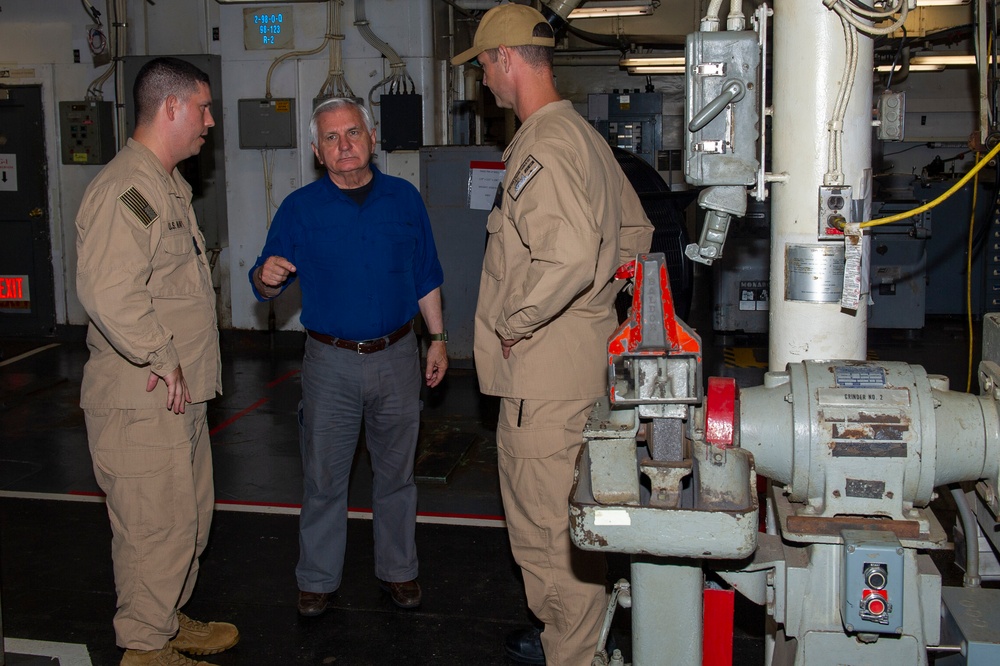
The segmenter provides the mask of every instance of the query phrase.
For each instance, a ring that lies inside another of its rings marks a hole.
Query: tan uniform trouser
[[[118,646],[130,649],[151,650],[162,648],[178,630],[175,611],[189,600],[198,575],[198,559],[207,543],[214,504],[212,464],[205,403],[186,405],[186,414],[176,415],[165,408],[144,410],[86,409],[85,416],[96,481],[105,493],[113,535],[112,552],[118,607],[114,622]]]
[[[546,401],[503,398],[501,405],[497,434],[500,482],[508,529],[514,558],[522,570],[528,605],[545,627],[541,637],[547,664],[551,666],[591,666],[606,608],[606,560],[603,554],[579,550],[571,544],[569,529],[568,500],[572,484],[576,459],[583,442],[582,432],[594,400]]]

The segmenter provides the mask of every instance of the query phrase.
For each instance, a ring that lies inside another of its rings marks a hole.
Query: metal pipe
[[[558,53],[554,55],[553,62],[553,66],[607,66],[618,67],[621,59],[621,55],[588,55],[584,54],[576,55],[568,55]]]
[[[965,574],[963,580],[964,587],[980,587],[981,580],[979,572],[979,554],[978,523],[968,503],[968,498],[961,486],[954,486],[950,490],[955,501],[965,536],[966,562]]]
[[[830,121],[841,81],[845,80],[846,38],[839,17],[819,2],[776,0],[774,13],[773,90],[774,121],[772,171],[788,173],[788,180],[771,186],[772,218],[770,281],[772,298],[770,304],[769,368],[778,372],[791,362],[827,358],[864,360],[866,356],[867,305],[863,297],[857,311],[842,311],[836,273],[845,262],[829,250],[843,249],[843,241],[818,242],[818,194],[827,165]],[[870,174],[873,41],[861,38],[855,79],[843,125],[843,169],[846,184],[853,186],[853,197],[868,199]],[[824,277],[830,280],[829,294],[796,291],[796,278],[801,283]]]

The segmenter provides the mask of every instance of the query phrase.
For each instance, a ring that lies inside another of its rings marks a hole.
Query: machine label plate
[[[822,388],[818,390],[818,404],[829,406],[848,406],[852,407],[865,406],[874,408],[891,407],[905,407],[910,405],[909,391],[905,389],[862,388],[838,389]]]
[[[851,366],[838,366],[834,367],[836,386],[843,388],[881,388],[886,386],[886,373],[884,368],[872,365],[855,365]]]

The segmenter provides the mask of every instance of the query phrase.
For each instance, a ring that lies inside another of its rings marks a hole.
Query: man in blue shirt
[[[301,322],[308,332],[302,369],[301,439],[305,492],[300,517],[300,557],[296,568],[299,613],[307,617],[322,614],[341,582],[346,542],[348,479],[363,420],[373,470],[373,508],[376,576],[395,604],[406,609],[418,606],[421,600],[414,533],[417,495],[412,471],[419,424],[420,367],[418,345],[411,326],[418,310],[431,336],[424,379],[429,388],[439,384],[448,367],[440,292],[443,277],[426,210],[417,190],[405,180],[382,174],[371,162],[376,134],[369,110],[350,99],[332,98],[315,107],[310,124],[313,153],[330,175],[289,194],[278,209],[261,253],[249,275],[256,297],[262,301],[276,297],[298,277],[302,294]]]

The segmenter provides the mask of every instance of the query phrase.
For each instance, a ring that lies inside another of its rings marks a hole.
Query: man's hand
[[[266,285],[270,287],[277,287],[281,285],[288,279],[289,275],[297,270],[294,264],[282,257],[278,256],[270,256],[261,267],[260,279]]]
[[[511,351],[511,348],[519,342],[525,338],[519,338],[517,339],[501,339],[502,353],[504,359],[509,359]]]
[[[154,391],[159,380],[162,379],[166,385],[168,393],[167,408],[177,414],[185,413],[185,404],[193,402],[180,365],[168,374],[162,377],[151,371],[147,383],[146,392]]]
[[[432,388],[438,385],[444,377],[448,366],[448,361],[446,349],[446,343],[442,341],[433,341],[428,347],[425,377],[427,386]]]

